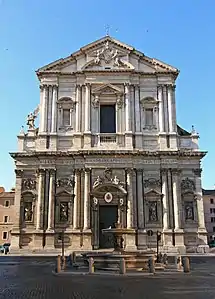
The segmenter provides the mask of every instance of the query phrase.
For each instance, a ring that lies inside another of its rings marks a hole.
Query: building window
[[[210,198],[210,203],[213,204],[214,204],[214,199],[212,198]]]
[[[145,125],[148,126],[152,126],[153,124],[153,108],[146,108],[145,111]]]
[[[5,207],[9,207],[10,203],[9,200],[6,200],[5,203]]]
[[[101,105],[100,108],[100,133],[116,133],[116,110],[115,105]]]
[[[211,217],[211,222],[215,222],[215,217]]]
[[[9,219],[9,216],[4,216],[4,222],[7,223]]]
[[[3,240],[7,240],[8,238],[8,232],[3,232],[2,240],[3,238]]]
[[[213,227],[213,232],[215,232],[215,227]]]
[[[71,125],[70,118],[70,109],[63,109],[63,125],[64,127],[69,126]]]
[[[210,209],[210,213],[213,213],[213,209],[211,207]]]

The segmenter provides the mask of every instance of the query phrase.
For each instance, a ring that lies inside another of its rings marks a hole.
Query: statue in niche
[[[60,221],[64,222],[68,221],[68,204],[66,203],[60,203]]]
[[[28,130],[36,129],[35,128],[35,123],[36,115],[35,114],[31,112],[28,116],[27,118],[27,122]]]
[[[194,220],[194,216],[193,205],[192,203],[188,203],[185,207],[185,219],[188,220]]]
[[[27,221],[32,221],[33,214],[32,203],[30,202],[28,202],[24,204],[24,220]]]
[[[153,201],[155,202],[151,202],[149,205],[149,221],[154,222],[156,222],[158,220],[157,213],[157,202]]]

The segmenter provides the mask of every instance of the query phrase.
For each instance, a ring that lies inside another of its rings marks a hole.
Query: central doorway
[[[114,240],[113,235],[108,233],[104,234],[102,233],[102,229],[108,228],[111,227],[113,228],[118,219],[118,207],[117,205],[103,206],[101,205],[99,208],[99,248],[104,249],[113,248],[114,246]]]

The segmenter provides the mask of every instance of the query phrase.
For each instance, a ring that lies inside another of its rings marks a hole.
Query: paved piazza
[[[192,258],[193,262],[192,264],[193,270],[191,274],[157,274],[154,276],[131,277],[109,276],[73,276],[57,277],[52,274],[55,264],[52,260],[54,258],[38,258],[32,257],[23,259],[18,257],[0,257],[0,298],[10,299],[11,298],[21,299],[42,298],[62,299],[66,298],[77,299],[105,299],[126,298],[138,299],[157,298],[162,299],[173,298],[175,299],[183,297],[183,299],[190,298],[201,299],[215,298],[215,257]]]

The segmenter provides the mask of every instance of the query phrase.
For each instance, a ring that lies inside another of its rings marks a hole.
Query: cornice
[[[165,159],[167,157],[177,158],[186,157],[198,157],[203,158],[207,153],[208,152],[198,151],[168,151],[170,152],[164,151],[155,151],[133,150],[134,151],[126,150],[114,150],[110,152],[108,149],[107,151],[103,150],[99,151],[100,150],[94,150],[90,151],[84,150],[77,150],[79,151],[63,152],[59,151],[55,152],[38,152],[34,151],[30,152],[20,152],[10,153],[10,156],[15,159],[21,157],[31,158],[34,157],[40,158],[53,157],[71,157],[78,156],[84,158],[90,156],[113,156],[111,155],[118,156],[134,156],[153,157],[157,157],[161,159]]]

